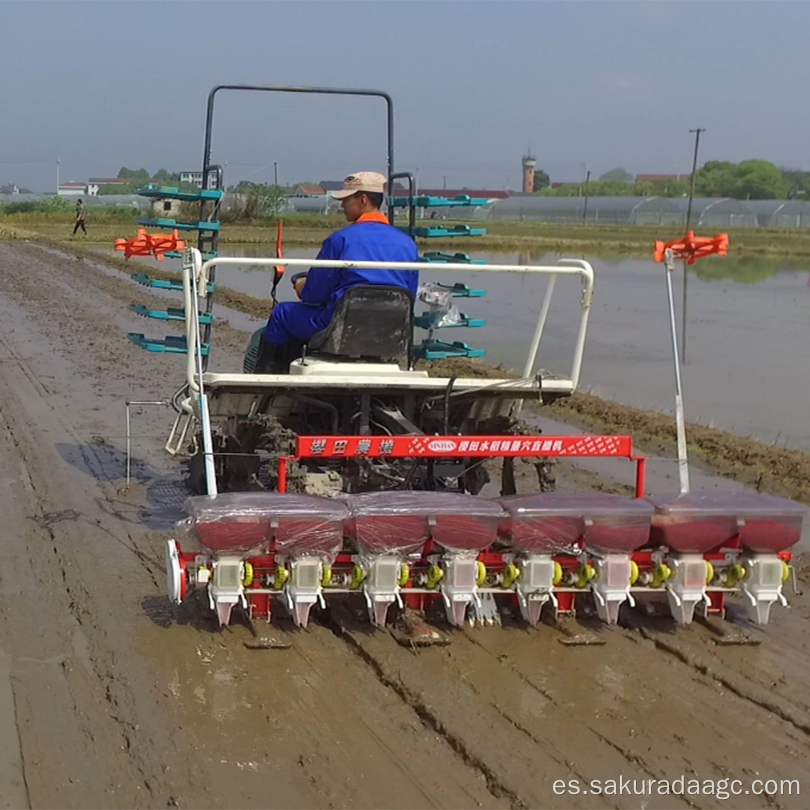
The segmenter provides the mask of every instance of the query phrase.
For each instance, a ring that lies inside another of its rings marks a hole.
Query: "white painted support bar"
[[[189,371],[196,365],[196,385],[191,385],[194,374],[189,375],[190,391],[198,396],[202,433],[207,495],[217,496],[217,489],[210,418],[207,397],[203,385],[203,369],[200,332],[198,282],[206,283],[207,275],[205,266],[201,266],[201,254],[197,249],[191,248],[186,251],[183,262],[183,282],[184,294]]]
[[[665,256],[665,265],[672,347],[676,388],[675,399],[678,463],[680,490],[681,494],[690,492],[690,486],[685,425],[685,416],[683,403],[682,382],[678,348],[676,320],[672,284],[672,276],[675,266],[673,250],[667,249]]]

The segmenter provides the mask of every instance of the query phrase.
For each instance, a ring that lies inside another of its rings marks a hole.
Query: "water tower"
[[[534,183],[536,163],[536,159],[529,154],[522,158],[522,192],[525,194],[533,194],[534,190]]]

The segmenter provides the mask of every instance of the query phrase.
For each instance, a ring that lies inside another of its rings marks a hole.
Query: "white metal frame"
[[[214,258],[202,263],[199,251],[190,247],[192,261],[184,262],[183,271],[186,319],[186,333],[189,349],[187,368],[187,381],[192,391],[198,394],[201,371],[201,356],[198,358],[199,332],[197,294],[201,289],[200,297],[204,297],[210,269],[218,265],[276,266],[314,268],[380,268],[425,271],[426,263],[320,260],[285,258],[260,259],[228,257]],[[523,378],[529,378],[533,374],[554,290],[556,277],[560,275],[580,276],[583,283],[580,319],[570,377],[574,391],[578,387],[588,321],[593,295],[594,273],[590,264],[584,260],[563,258],[556,265],[473,265],[458,263],[447,263],[440,266],[441,271],[490,272],[537,274],[551,276],[541,307],[537,323],[523,371]]]

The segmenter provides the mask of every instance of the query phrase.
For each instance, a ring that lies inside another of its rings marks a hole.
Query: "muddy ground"
[[[740,610],[724,625],[699,623],[676,631],[670,622],[627,611],[620,627],[605,628],[582,621],[527,630],[516,624],[453,632],[451,646],[413,652],[350,617],[294,634],[283,620],[269,631],[291,641],[289,650],[249,651],[246,626],[219,633],[190,610],[174,611],[165,599],[163,545],[184,496],[180,464],[161,453],[172,412],[161,406],[135,406],[133,487],[125,489],[124,400],[165,400],[182,381],[183,358],[144,354],[125,339],[126,331],[166,332],[126,311],[130,302],[166,304],[116,271],[35,243],[0,242],[0,545],[0,807],[541,808],[806,807],[810,790],[810,597],[792,597],[790,610],[777,608],[766,632],[747,627]],[[619,780],[740,779],[746,791],[754,780],[800,780],[801,795],[742,795],[724,801],[712,796],[556,794],[555,780]],[[237,367],[245,333],[221,326],[216,365]],[[560,488],[606,485],[587,472],[564,466],[559,473]],[[759,646],[719,645],[720,631],[735,634],[745,629]],[[559,642],[585,630],[603,644],[571,647]]]

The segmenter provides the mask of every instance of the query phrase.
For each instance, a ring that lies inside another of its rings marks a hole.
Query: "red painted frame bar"
[[[491,458],[499,457],[626,458],[636,463],[636,497],[644,497],[646,485],[646,457],[634,453],[632,437],[608,435],[554,436],[543,435],[512,437],[504,436],[354,436],[298,436],[295,456],[278,457],[278,492],[286,492],[288,462],[292,460],[320,458],[330,459],[347,458]]]

